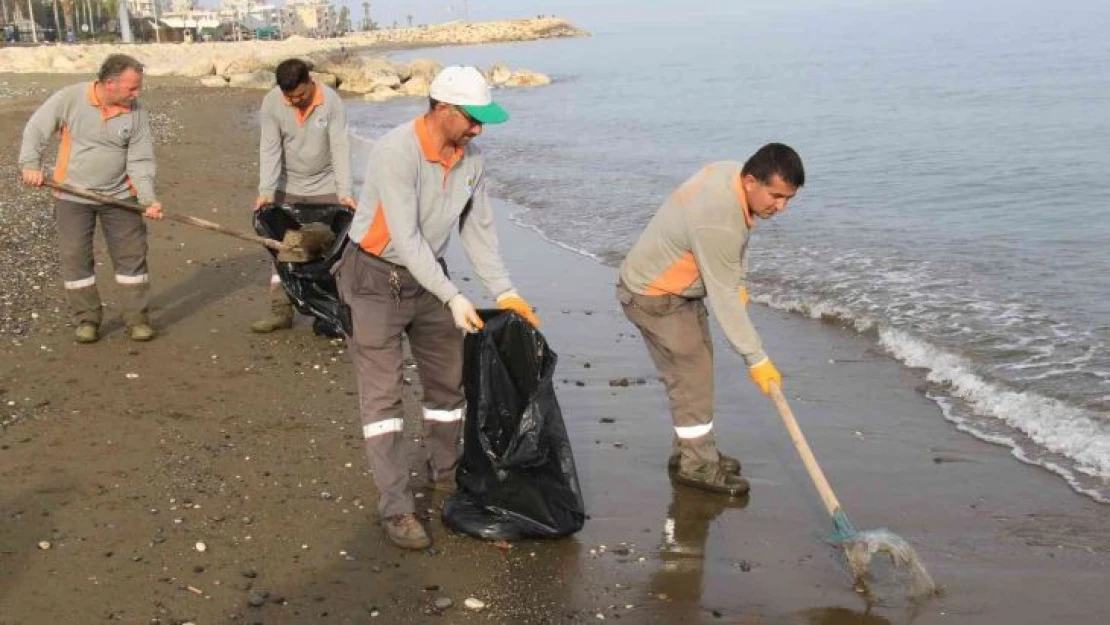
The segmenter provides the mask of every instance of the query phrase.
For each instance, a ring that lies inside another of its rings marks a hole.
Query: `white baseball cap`
[[[471,66],[449,66],[440,71],[431,84],[429,96],[436,101],[459,106],[475,120],[484,124],[496,124],[509,120],[509,114],[498,104],[492,100],[490,85],[480,71]]]

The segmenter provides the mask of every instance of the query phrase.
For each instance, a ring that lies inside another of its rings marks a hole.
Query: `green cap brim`
[[[465,112],[477,121],[483,124],[498,124],[508,121],[509,115],[500,105],[495,102],[491,102],[490,104],[482,106],[474,105],[460,105]]]

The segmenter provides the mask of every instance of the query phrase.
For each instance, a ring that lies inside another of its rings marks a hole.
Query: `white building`
[[[159,14],[167,12],[167,4],[166,0],[127,0],[128,6],[131,16],[136,18],[153,17],[156,15],[156,7]]]

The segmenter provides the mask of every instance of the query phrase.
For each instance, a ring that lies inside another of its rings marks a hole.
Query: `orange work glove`
[[[536,328],[540,328],[540,322],[534,313],[531,305],[525,300],[514,290],[510,290],[503,293],[497,297],[497,305],[499,309],[515,312],[525,319],[529,324]]]
[[[750,294],[745,286],[739,286],[739,296],[741,303],[744,307],[748,307],[750,300]]]
[[[773,383],[781,389],[782,383],[782,379],[780,373],[769,358],[765,358],[754,365],[750,366],[749,374],[751,378],[764,394],[770,394],[770,385]]]

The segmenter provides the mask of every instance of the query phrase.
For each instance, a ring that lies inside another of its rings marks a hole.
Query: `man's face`
[[[142,86],[142,73],[130,68],[123,71],[119,76],[105,80],[102,84],[106,101],[105,104],[117,106],[122,105],[128,105],[138,97]]]
[[[768,185],[749,174],[743,177],[742,183],[744,188],[749,210],[752,215],[764,219],[768,219],[785,210],[787,205],[797,192],[797,188],[784,181],[777,173],[773,175]]]
[[[447,109],[444,127],[446,137],[448,141],[459,147],[465,147],[473,139],[481,134],[483,129],[483,124],[475,120],[458,105],[446,105]]]
[[[299,109],[304,110],[308,108],[312,101],[315,94],[315,84],[311,81],[299,84],[292,91],[283,91],[283,96],[288,104]]]

